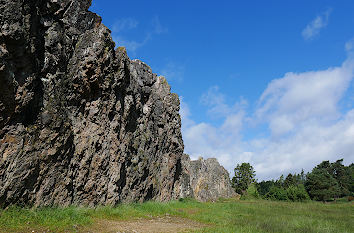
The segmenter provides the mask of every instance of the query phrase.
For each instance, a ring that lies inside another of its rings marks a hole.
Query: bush
[[[303,185],[301,184],[299,185],[291,185],[287,188],[280,187],[275,185],[271,187],[269,191],[265,196],[268,199],[273,200],[288,201],[286,200],[293,201],[302,201],[309,200],[310,198]]]
[[[272,181],[263,181],[259,183],[257,183],[257,190],[260,195],[260,196],[265,197],[268,192],[269,192],[271,187],[275,185],[275,183],[272,179]]]
[[[274,186],[271,187],[269,191],[266,195],[267,200],[268,199],[275,200],[288,200],[287,193],[287,192],[284,188],[280,187],[274,185]]]
[[[250,184],[248,188],[241,197],[242,200],[256,199],[260,198],[260,196],[257,190],[256,184],[252,183],[253,184]]]
[[[305,189],[304,185],[300,184],[301,185],[290,185],[286,190],[288,200],[295,201],[302,201],[309,200],[310,198],[308,194]]]

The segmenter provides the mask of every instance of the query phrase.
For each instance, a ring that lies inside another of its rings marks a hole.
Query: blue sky
[[[185,152],[190,154],[193,158],[204,157],[216,157],[231,172],[237,163],[250,162],[255,168],[258,180],[274,178],[290,172],[300,172],[303,167],[307,172],[314,166],[324,160],[335,160],[343,157],[346,164],[354,162],[354,83],[353,79],[354,61],[354,2],[348,0],[332,1],[328,0],[296,1],[285,0],[221,1],[159,1],[122,1],[94,0],[90,10],[100,15],[103,19],[103,23],[112,30],[112,36],[118,46],[125,46],[131,59],[139,59],[150,65],[154,72],[167,78],[172,88],[181,98],[182,132],[185,144]]]

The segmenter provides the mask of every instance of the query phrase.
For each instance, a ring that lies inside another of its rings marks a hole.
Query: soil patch
[[[163,217],[154,218],[148,219],[138,219],[125,221],[109,220],[100,219],[96,220],[94,224],[88,229],[82,232],[99,233],[134,233],[163,233],[187,232],[205,227],[208,225],[200,223],[187,219],[171,216],[165,216]]]

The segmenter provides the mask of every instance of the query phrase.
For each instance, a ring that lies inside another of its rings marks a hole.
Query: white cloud
[[[298,73],[287,73],[282,79],[276,79],[271,82],[263,93],[260,99],[260,105],[256,112],[256,116],[260,119],[264,119],[270,122],[270,128],[273,135],[280,136],[293,130],[295,125],[297,126],[303,122],[314,119],[321,121],[328,121],[337,119],[340,115],[338,108],[338,103],[349,86],[353,76],[354,65],[352,61],[348,60],[340,67],[331,68],[321,71]]]
[[[246,108],[247,104],[227,104],[225,95],[221,93],[217,87],[210,88],[202,97],[202,101],[208,108],[210,113],[217,114],[222,118],[223,123],[219,128],[205,122],[197,123],[191,120],[192,114],[183,99],[182,104],[182,109],[188,109],[188,114],[182,114],[182,132],[185,144],[185,152],[190,154],[193,159],[201,155],[207,157],[216,157],[231,174],[237,163],[250,162],[255,168],[258,180],[276,178],[283,174],[291,172],[300,172],[302,168],[308,171],[324,160],[334,161],[343,157],[345,163],[354,163],[354,108],[343,113],[339,109],[339,104],[353,81],[354,71],[354,60],[349,57],[342,65],[324,70],[299,73],[288,73],[282,78],[273,80],[268,86],[260,97],[254,112],[247,113]],[[251,122],[257,122],[256,133],[251,137],[244,138],[246,127]],[[264,134],[264,125],[269,128],[270,135]]]
[[[301,127],[297,128],[295,133],[290,137],[287,137],[280,140],[265,139],[262,146],[256,149],[253,153],[257,154],[252,162],[255,166],[255,169],[261,178],[266,178],[266,179],[279,177],[282,174],[292,172],[299,172],[303,168],[308,171],[312,169],[316,165],[325,160],[329,160],[334,161],[343,157],[345,163],[354,162],[354,114],[354,110],[351,110],[335,123],[331,125],[324,125],[315,121],[305,122]]]
[[[239,124],[234,124],[237,126],[234,128],[229,128],[226,132],[222,126],[218,128],[206,123],[201,123],[197,124],[193,124],[188,127],[183,127],[182,130],[185,146],[185,152],[191,155],[194,160],[200,156],[207,158],[212,157],[216,157],[225,167],[227,169],[231,171],[235,162],[233,155],[242,153],[242,149],[237,145],[240,143],[239,134]],[[234,119],[242,120],[242,114]],[[184,125],[184,118],[182,123]]]
[[[309,40],[314,38],[314,37],[320,33],[321,29],[325,28],[328,25],[329,17],[332,11],[332,9],[329,9],[319,15],[312,21],[308,24],[302,32],[302,35],[305,40]]]
[[[188,105],[185,103],[184,98],[181,98],[181,111],[180,111],[182,119],[182,131],[185,147],[185,152],[189,154],[193,159],[197,159],[200,156],[207,158],[213,157],[218,158],[219,162],[225,166],[230,172],[234,169],[233,165],[241,161],[235,161],[235,154],[243,154],[244,158],[250,158],[250,154],[246,153],[243,153],[241,145],[241,133],[245,116],[245,110],[242,106],[247,106],[240,103],[236,103],[232,106],[228,106],[225,104],[220,96],[221,95],[216,87],[212,87],[209,91],[208,97],[204,96],[209,105],[213,107],[218,104],[224,105],[228,111],[222,112],[224,119],[222,126],[216,127],[207,123],[195,123],[191,118],[191,117]],[[212,96],[219,97],[214,101],[212,100]]]
[[[184,129],[188,129],[190,127],[196,123],[194,121],[190,119],[190,111],[189,106],[185,103],[184,98],[183,96],[180,96],[180,111],[179,111],[182,121],[182,131],[184,131]]]

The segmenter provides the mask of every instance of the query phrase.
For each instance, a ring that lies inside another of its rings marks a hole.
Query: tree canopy
[[[308,174],[305,184],[306,189],[312,199],[320,201],[326,201],[340,196],[340,187],[338,181],[328,172],[326,168],[321,168],[323,167],[319,166],[315,168],[314,168],[311,173]]]
[[[252,166],[248,163],[238,164],[236,168],[234,169],[235,175],[232,179],[232,184],[236,192],[243,195],[254,187],[256,190],[252,191],[254,197],[275,200],[302,201],[308,200],[310,199],[320,201],[332,201],[342,197],[354,195],[354,165],[353,163],[348,166],[343,165],[343,158],[334,162],[324,161],[319,164],[310,172],[306,174],[303,169],[300,174],[290,173],[284,178],[283,174],[276,180],[261,181],[257,183],[255,180],[255,172]]]
[[[251,183],[255,182],[255,172],[253,167],[248,163],[243,163],[240,165],[238,164],[236,168],[234,170],[235,174],[233,178],[232,179],[232,184],[236,192],[240,194],[243,194],[247,189]]]

